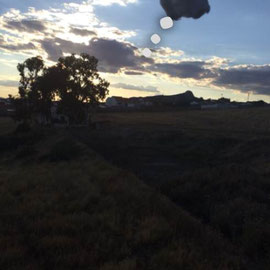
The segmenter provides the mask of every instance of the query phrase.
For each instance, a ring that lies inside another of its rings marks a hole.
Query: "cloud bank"
[[[19,21],[13,20],[9,20],[4,23],[4,27],[8,28],[9,29],[17,30],[19,32],[27,32],[31,33],[36,32],[41,32],[45,31],[46,28],[43,22],[36,20],[17,20]]]
[[[118,84],[114,84],[110,85],[116,88],[120,88],[123,89],[139,91],[146,92],[156,93],[160,93],[158,89],[156,87],[150,86],[138,86],[129,84],[121,83],[116,83]]]
[[[78,28],[76,27],[71,27],[70,30],[70,32],[76,35],[83,36],[96,36],[97,34],[96,32],[91,30]]]
[[[41,46],[46,52],[50,60],[56,61],[66,53],[80,53],[84,52],[94,56],[99,60],[99,70],[103,72],[114,73],[119,72],[122,68],[135,70],[139,70],[143,69],[144,64],[150,64],[154,62],[153,59],[146,58],[140,55],[138,49],[130,43],[107,39],[101,38],[94,38],[90,40],[88,44],[76,43],[58,38],[53,39],[47,39],[36,41],[40,42]]]
[[[18,87],[19,84],[18,81],[8,80],[0,80],[0,86],[11,87]]]
[[[87,53],[99,58],[99,70],[117,76],[113,78],[119,78],[118,73],[131,80],[133,76],[141,75],[140,79],[148,80],[152,76],[164,79],[168,82],[174,81],[178,84],[186,84],[213,87],[219,89],[239,90],[243,93],[251,91],[255,94],[270,95],[270,65],[234,65],[226,59],[214,57],[207,60],[197,59],[186,59],[183,51],[176,51],[169,48],[154,49],[152,58],[145,58],[140,52],[140,48],[125,40],[135,34],[131,31],[125,31],[107,24],[98,20],[93,11],[93,3],[97,5],[114,4],[125,5],[136,2],[132,0],[110,0],[106,2],[99,0],[87,1],[80,4],[70,3],[65,5],[63,9],[36,10],[30,9],[24,13],[14,9],[0,16],[0,27],[3,31],[0,35],[0,50],[8,55],[20,55],[24,58],[39,55],[50,61],[57,61],[59,57],[73,53]],[[210,8],[208,1],[182,0],[166,0],[166,8],[168,13],[175,11],[174,18],[189,17],[196,18],[208,12]],[[157,88],[146,86],[120,83],[114,86],[125,89],[157,93]],[[11,86],[16,84],[4,79],[0,84],[2,86]],[[17,63],[12,63],[15,70]],[[5,64],[3,58],[1,63]]]

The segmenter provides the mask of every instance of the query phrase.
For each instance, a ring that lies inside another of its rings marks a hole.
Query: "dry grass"
[[[47,158],[40,159],[48,154],[58,141],[68,135],[61,131],[55,135],[49,135],[33,145],[37,152],[29,157],[17,159],[15,149],[8,158],[4,155],[0,156],[0,207],[1,211],[0,228],[0,269],[90,269],[151,269],[237,269],[241,263],[234,251],[230,246],[220,235],[213,232],[164,197],[141,182],[133,175],[110,165],[91,150],[85,149],[83,156],[66,162],[50,162]],[[47,146],[44,150],[43,144]]]
[[[207,111],[194,111],[164,112],[138,112],[116,113],[101,113],[95,116],[97,120],[111,121],[112,124],[116,126],[136,126],[144,129],[156,127],[157,128],[161,126],[165,127],[181,129],[193,134],[194,132],[207,133],[213,132],[227,134],[241,133],[250,134],[270,134],[270,108],[255,108],[253,109],[239,109],[229,110]]]
[[[16,124],[11,118],[7,117],[0,117],[0,136],[3,135],[8,134],[15,129],[16,125]]]
[[[96,120],[108,120],[112,122],[111,128],[94,132],[90,131],[73,132],[59,131],[54,134],[49,130],[38,140],[27,140],[27,135],[19,142],[27,141],[27,146],[22,145],[0,154],[0,269],[100,269],[105,270],[162,269],[206,269],[269,269],[269,221],[269,181],[270,167],[268,151],[269,147],[269,109],[252,109],[248,110],[206,111],[191,111],[152,113],[105,113],[96,115]],[[157,161],[156,170],[164,165],[167,174],[161,174],[159,190],[143,183],[132,173],[109,164],[89,147],[95,145],[97,152],[107,148],[109,156],[119,160],[119,166],[130,161],[139,166],[149,161],[153,162],[157,156],[173,159]],[[64,152],[64,158],[68,157],[68,161],[63,161],[63,143],[73,139],[82,149],[79,157],[72,156],[73,150],[67,146]],[[0,119],[1,136],[9,133],[15,126],[9,119]],[[180,167],[185,173],[175,176],[166,168],[169,161],[176,162],[176,168]],[[20,135],[16,135],[11,142],[16,142]],[[49,159],[52,153],[60,158]]]

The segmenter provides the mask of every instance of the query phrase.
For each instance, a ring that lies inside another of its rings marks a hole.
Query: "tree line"
[[[46,123],[52,123],[52,114],[51,110],[53,102],[57,101],[57,112],[67,116],[70,124],[76,124],[89,123],[91,113],[101,101],[105,99],[109,92],[108,88],[110,84],[106,80],[101,78],[97,68],[98,64],[98,60],[94,57],[84,53],[79,55],[73,54],[69,56],[59,58],[58,62],[54,66],[46,67],[44,61],[40,56],[29,58],[22,63],[19,63],[17,67],[20,75],[19,89],[17,97],[10,96],[15,106],[15,119],[19,121],[28,122],[33,122],[36,116],[39,115],[43,117]]]

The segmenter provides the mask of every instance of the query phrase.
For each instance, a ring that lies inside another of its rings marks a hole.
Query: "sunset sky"
[[[180,93],[190,89],[197,97],[212,98],[226,97],[239,101],[246,101],[248,92],[252,92],[250,100],[264,100],[270,103],[270,0],[264,0],[210,0],[211,12],[197,20],[184,18],[174,23],[174,28],[167,30],[161,30],[159,20],[166,15],[158,0],[90,0],[86,1],[76,0],[0,0],[0,96],[5,97],[10,93],[16,95],[19,76],[16,67],[18,62],[22,62],[29,57],[40,55],[45,59],[48,65],[52,65],[60,56],[76,53],[86,52],[100,59],[99,69],[103,77],[110,81],[110,95],[131,96],[142,96],[164,94],[168,95]],[[153,33],[158,33],[163,41],[157,45],[151,43],[150,38]],[[141,51],[145,48],[153,49],[152,57],[148,58],[144,57]]]

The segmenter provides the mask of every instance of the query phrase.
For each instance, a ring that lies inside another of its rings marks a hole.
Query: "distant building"
[[[239,107],[235,104],[231,103],[204,103],[206,104],[202,104],[201,107],[202,110],[217,109],[228,109],[237,108]]]
[[[121,97],[114,96],[112,97],[107,98],[106,102],[106,106],[109,107],[127,107],[128,103],[128,99]]]
[[[129,108],[136,108],[136,104],[132,103],[128,103],[127,106]]]
[[[221,97],[223,98],[221,98],[216,101],[220,104],[230,104],[231,102],[231,100],[227,98]]]
[[[140,97],[136,98],[132,98],[128,99],[128,107],[131,108],[138,108],[152,106],[153,104],[152,102],[144,98]]]
[[[100,102],[98,106],[99,108],[104,109],[107,107],[106,104],[107,103]]]
[[[202,104],[201,107],[202,110],[217,109],[219,108],[219,105],[217,104]]]
[[[13,115],[15,111],[14,108],[11,103],[9,98],[0,98],[0,116],[11,116]]]
[[[112,96],[114,97],[109,97],[106,101],[106,107],[110,107],[127,108],[139,108],[148,106],[152,106],[153,104],[152,102],[141,97],[127,98]]]
[[[191,102],[196,100],[196,99],[191,91],[187,91],[184,93],[170,96],[162,95],[143,97],[138,97],[126,98],[114,96],[113,97],[109,97],[106,101],[106,106],[108,107],[129,108],[140,108],[154,106],[158,106],[160,107],[165,106],[167,107],[172,106],[176,107],[177,106],[189,106]]]
[[[186,91],[186,92],[179,94],[167,96],[168,95],[161,95],[142,97],[138,97],[126,98],[114,96],[107,99],[105,104],[107,108],[135,109],[139,109],[147,107],[162,108],[168,108],[172,107],[176,108],[178,107],[185,108],[183,107],[195,108],[204,110],[215,109],[229,109],[245,107],[250,106],[255,107],[259,107],[268,106],[268,104],[262,101],[243,103],[232,101],[228,98],[223,97],[217,100],[211,99],[196,98],[191,91]]]

